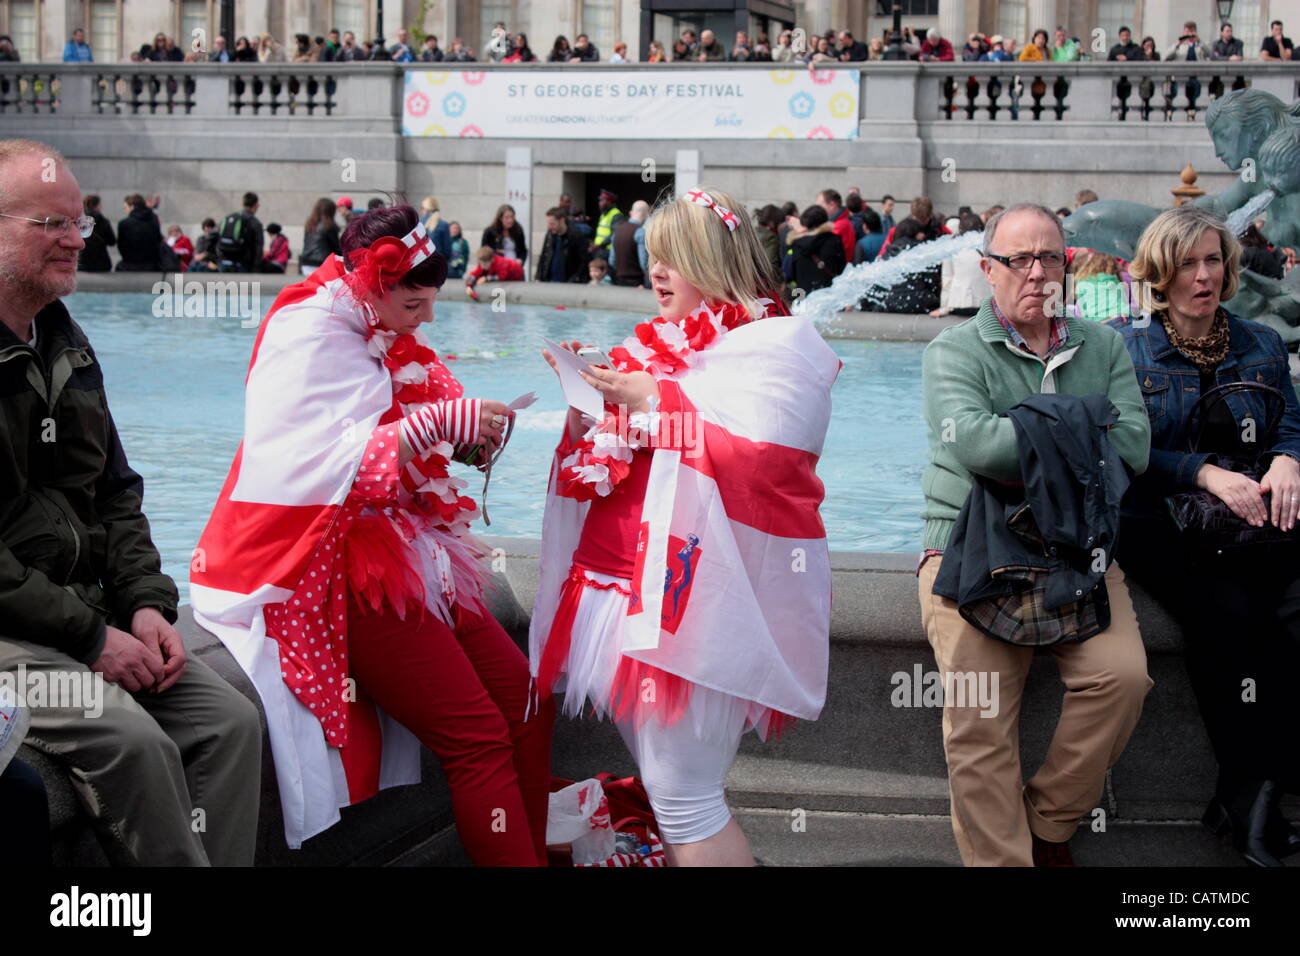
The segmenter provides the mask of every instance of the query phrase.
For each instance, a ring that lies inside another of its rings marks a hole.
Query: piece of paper
[[[528,407],[535,403],[537,399],[535,392],[530,392],[517,398],[507,405],[507,408],[512,411],[517,411]]]
[[[547,349],[556,360],[556,366],[566,403],[598,421],[604,419],[604,401],[600,392],[581,377],[580,372],[591,368],[590,363],[554,342],[544,338]]]

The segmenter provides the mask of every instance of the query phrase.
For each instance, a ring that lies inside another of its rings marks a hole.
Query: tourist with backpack
[[[259,199],[256,193],[248,192],[244,194],[242,210],[228,214],[221,227],[218,248],[219,270],[223,272],[256,272],[263,257],[264,238],[262,225],[255,215],[259,205]]]

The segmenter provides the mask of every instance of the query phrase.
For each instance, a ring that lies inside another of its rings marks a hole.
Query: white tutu
[[[563,693],[561,709],[566,716],[578,716],[589,701],[595,715],[615,718],[613,699],[628,675],[619,675],[629,595],[613,588],[582,586],[580,601],[574,618],[565,670],[552,689],[558,695]],[[634,686],[638,701],[636,720],[656,720],[662,727],[673,706],[658,707],[661,690],[668,701],[676,694],[689,694],[689,703],[678,718],[688,722],[697,739],[731,738],[731,726],[756,727],[765,738],[772,711],[761,705],[656,669],[658,676],[639,675]],[[582,573],[595,584],[616,586],[625,592],[630,591],[630,580],[583,569]],[[671,686],[661,689],[660,682]]]

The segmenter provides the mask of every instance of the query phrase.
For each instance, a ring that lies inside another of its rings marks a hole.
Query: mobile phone
[[[577,355],[591,365],[599,367],[607,367],[612,368],[612,362],[606,354],[601,349],[594,347],[585,347],[578,350]]]

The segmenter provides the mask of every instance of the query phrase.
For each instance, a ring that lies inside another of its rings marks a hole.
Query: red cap
[[[338,201],[336,205],[342,206],[353,207],[353,200],[347,196],[342,196]]]

